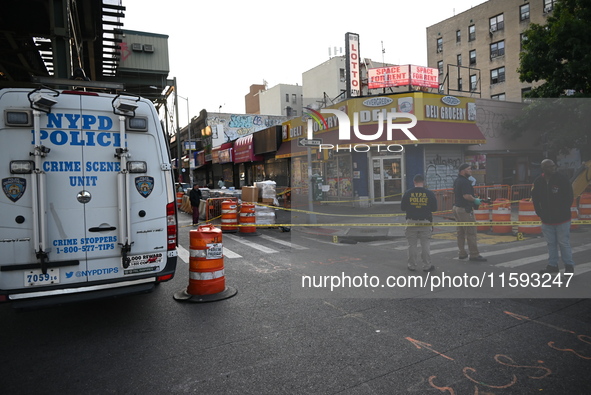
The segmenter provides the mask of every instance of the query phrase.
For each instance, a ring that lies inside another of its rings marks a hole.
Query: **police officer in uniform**
[[[405,192],[402,198],[401,205],[401,209],[406,212],[406,220],[407,226],[405,232],[406,237],[409,244],[408,249],[408,269],[412,271],[416,270],[417,251],[418,241],[420,239],[421,247],[421,255],[423,266],[423,271],[428,272],[433,271],[435,267],[431,264],[430,251],[430,239],[433,229],[431,225],[426,225],[433,222],[432,212],[437,211],[437,202],[435,194],[431,191],[424,187],[424,177],[420,174],[416,174],[413,179],[414,187]]]

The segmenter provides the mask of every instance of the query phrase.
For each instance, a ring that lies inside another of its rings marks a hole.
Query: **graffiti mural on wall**
[[[214,136],[213,147],[218,146],[224,143],[233,141],[237,139],[272,126],[279,125],[285,121],[287,117],[279,116],[260,115],[250,114],[208,114],[208,125],[214,130],[218,131],[217,136]]]
[[[433,189],[440,189],[453,188],[453,183],[457,176],[459,167],[462,163],[462,160],[460,156],[443,156],[438,153],[435,157],[427,161],[425,175],[428,188]]]

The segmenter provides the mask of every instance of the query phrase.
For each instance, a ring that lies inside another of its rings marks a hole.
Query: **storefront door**
[[[401,157],[372,157],[373,180],[372,185],[373,203],[380,203],[398,202],[401,200],[403,191],[403,176],[404,172],[402,166],[403,162]]]

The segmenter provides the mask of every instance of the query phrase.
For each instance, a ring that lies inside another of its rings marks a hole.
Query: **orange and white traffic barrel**
[[[512,225],[495,225],[494,222],[511,222],[511,204],[509,200],[504,198],[500,198],[493,201],[492,219],[493,223],[492,228],[492,233],[500,234],[511,233],[512,231]]]
[[[579,219],[579,215],[577,203],[577,199],[575,197],[571,206],[571,221],[575,221]],[[571,222],[571,230],[578,229],[580,225],[576,224],[572,224]]]
[[[581,220],[591,220],[591,194],[587,193],[585,193],[580,196],[579,201],[579,207],[578,205],[579,210],[578,212],[580,221]]]
[[[210,224],[200,226],[195,230],[190,231],[189,286],[185,289],[175,293],[174,298],[181,301],[204,302],[215,301],[228,298],[235,295],[237,291],[233,288],[225,286],[225,273],[223,251],[222,234],[221,230]]]
[[[180,209],[182,204],[184,193],[182,192],[177,192],[176,196],[177,208]]]
[[[477,226],[477,231],[485,232],[490,230],[491,226],[489,222],[490,222],[490,205],[486,203],[482,203],[478,208],[474,210],[474,217],[476,222],[484,223],[488,223],[488,225],[481,225]]]
[[[221,208],[221,228],[222,232],[226,232],[231,233],[238,231],[237,206],[236,202],[231,200],[223,200]]]
[[[255,204],[251,203],[243,202],[240,211],[240,225],[239,231],[240,235],[251,236],[255,235],[259,235],[256,228],[255,224],[256,220],[255,213]]]
[[[523,199],[519,201],[518,221],[522,222],[541,221],[535,212],[533,202],[529,199]],[[518,225],[518,232],[525,234],[541,234],[541,223],[536,225]]]

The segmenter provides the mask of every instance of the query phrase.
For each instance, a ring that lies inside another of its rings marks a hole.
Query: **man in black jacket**
[[[416,270],[417,243],[419,239],[421,244],[421,254],[423,265],[423,271],[428,272],[434,270],[430,257],[430,239],[432,231],[432,225],[426,225],[433,222],[433,218],[432,213],[437,210],[437,202],[435,194],[424,187],[424,177],[420,174],[416,174],[413,180],[415,186],[404,193],[401,202],[401,209],[406,212],[406,221],[408,225],[406,228],[405,234],[409,244],[408,253],[408,269],[412,271]]]
[[[194,184],[194,185],[190,192],[189,193],[189,197],[192,208],[192,219],[193,225],[197,225],[199,221],[199,208],[200,202],[202,195],[200,190],[198,184]]]
[[[557,172],[555,163],[551,159],[546,159],[541,162],[542,175],[535,179],[531,195],[535,211],[542,221],[542,231],[547,241],[549,257],[547,267],[539,272],[542,274],[547,273],[558,273],[559,252],[565,267],[565,273],[574,273],[574,264],[570,242],[571,207],[573,200],[573,192],[571,183],[565,176]]]
[[[457,222],[475,222],[473,210],[480,205],[482,201],[475,196],[474,188],[469,178],[471,175],[471,166],[468,164],[462,164],[459,168],[458,176],[454,182],[454,203],[453,210],[454,216]],[[457,227],[457,241],[459,252],[459,259],[465,259],[469,257],[470,261],[484,262],[488,260],[481,256],[477,244],[477,230],[476,226],[469,226],[461,225]],[[468,246],[468,254],[465,247],[466,241]]]

